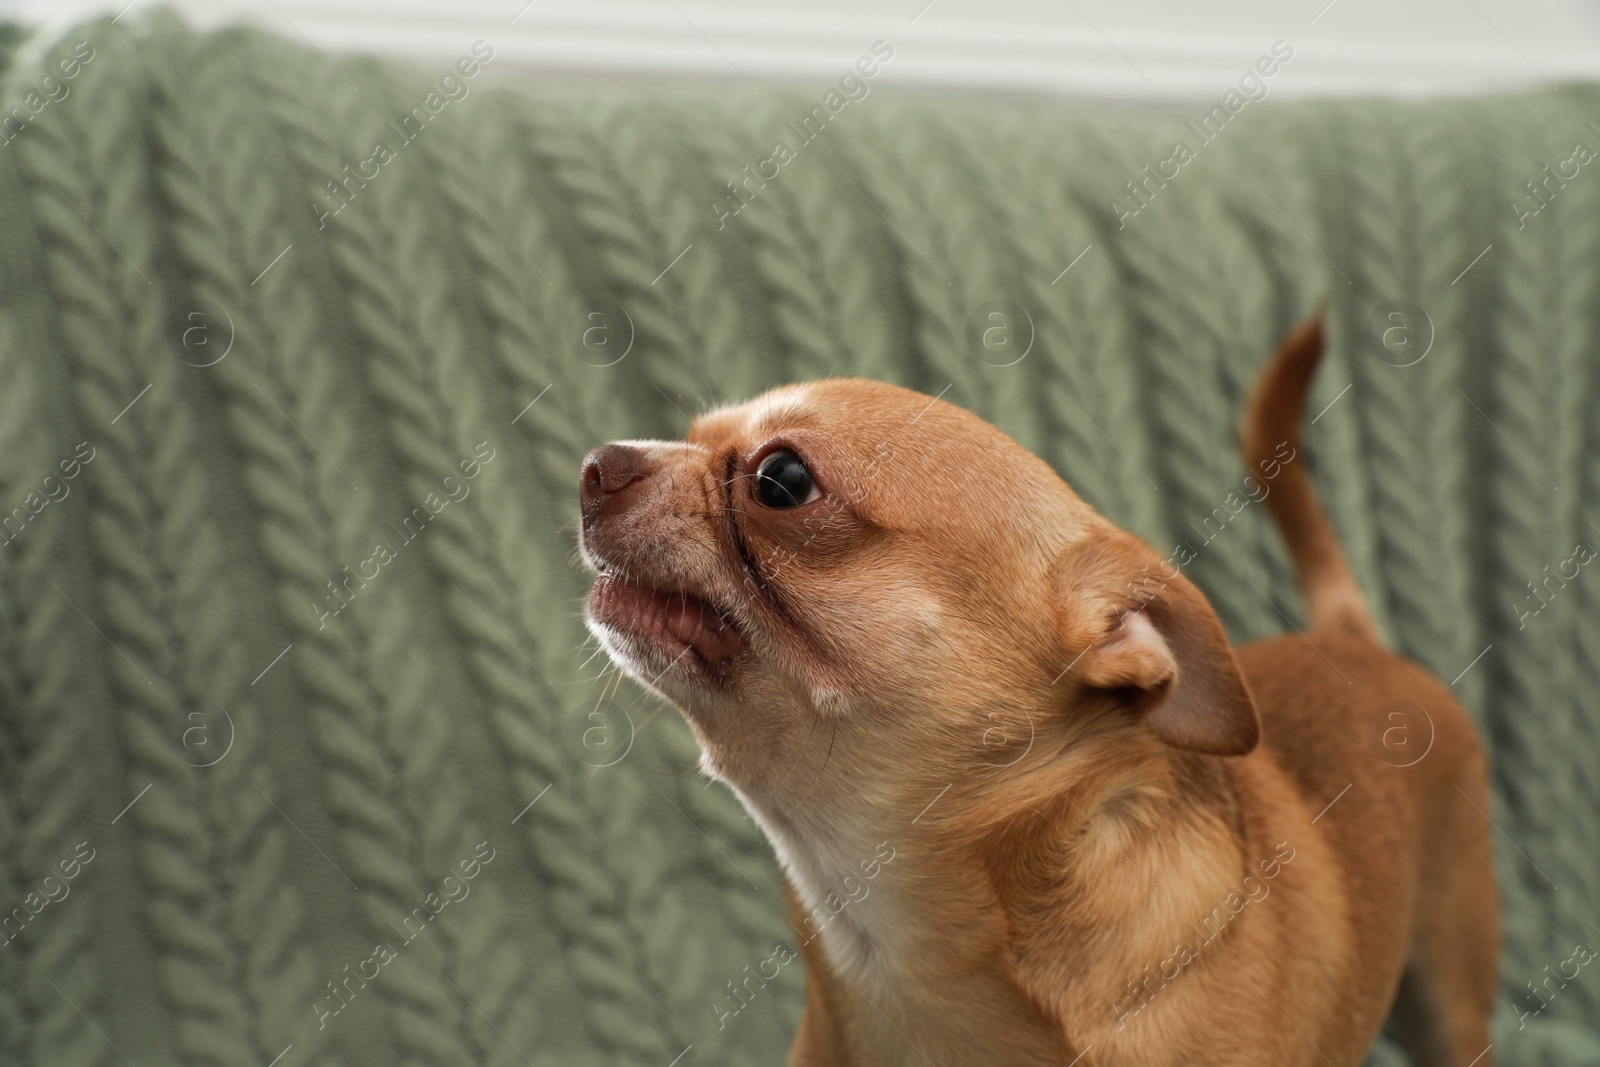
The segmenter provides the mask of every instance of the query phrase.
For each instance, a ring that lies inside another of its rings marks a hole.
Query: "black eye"
[[[761,504],[774,509],[791,508],[804,503],[810,498],[815,488],[812,476],[799,455],[791,451],[784,450],[774,452],[763,459],[758,468],[755,477],[754,495]]]

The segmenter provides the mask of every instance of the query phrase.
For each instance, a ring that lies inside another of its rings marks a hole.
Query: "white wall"
[[[1157,100],[1215,97],[1279,39],[1294,49],[1294,60],[1272,79],[1271,90],[1282,97],[1362,93],[1441,94],[1600,78],[1600,5],[1569,0],[1097,0],[815,0],[753,3],[736,0],[228,0],[174,0],[173,5],[201,27],[243,20],[295,38],[303,36],[327,51],[378,50],[446,62],[479,37],[493,43],[499,57],[546,71],[686,75],[724,80],[737,91],[833,80],[877,39],[890,41],[896,53],[879,82]],[[67,25],[90,14],[123,9],[128,0],[10,0],[0,3],[0,16]],[[137,21],[154,0],[134,0],[120,18]]]

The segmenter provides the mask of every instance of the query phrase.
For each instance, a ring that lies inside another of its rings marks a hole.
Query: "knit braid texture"
[[[1331,348],[1307,406],[1302,449],[1386,637],[1453,685],[1489,740],[1506,937],[1495,1056],[1508,1067],[1600,1065],[1600,974],[1569,971],[1600,939],[1600,585],[1600,278],[1600,88],[1438,102],[1263,103],[1216,111],[935,99],[879,87],[847,101],[830,87],[578,90],[512,70],[488,41],[464,40],[450,69],[319,51],[253,30],[198,33],[170,14],[138,9],[41,40],[0,25],[0,1063],[31,1065],[733,1065],[782,1062],[804,1000],[800,964],[752,980],[780,946],[793,947],[777,861],[732,794],[695,773],[697,749],[677,713],[612,670],[585,634],[575,546],[580,458],[608,439],[682,436],[695,414],[793,380],[848,374],[887,379],[973,409],[1050,462],[1094,507],[1184,564],[1241,643],[1302,623],[1287,557],[1234,446],[1243,396],[1280,337],[1325,298]],[[1405,1062],[1385,1038],[1370,1063]]]

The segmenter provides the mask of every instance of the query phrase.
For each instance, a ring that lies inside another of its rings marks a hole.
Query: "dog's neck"
[[[903,1035],[914,1032],[949,1050],[977,1040],[991,1043],[968,1060],[947,1055],[947,1062],[995,1062],[995,1034],[1007,1034],[1019,1061],[1031,1054],[1042,1062],[1120,1029],[1117,993],[1140,975],[1111,972],[1107,960],[1126,959],[1130,930],[1140,959],[1161,960],[1192,919],[1239,883],[1245,863],[1232,783],[1216,759],[1181,756],[1157,742],[1129,744],[1129,737],[1056,740],[1031,747],[1023,757],[917,777],[904,768],[875,767],[865,755],[881,751],[844,722],[821,764],[801,752],[781,788],[761,781],[734,787],[779,854],[798,901],[793,926],[809,967],[853,988],[874,1010],[852,1016],[852,1046],[872,1049],[866,1063],[924,1062]],[[1118,938],[1119,952],[1107,952],[1106,937]]]

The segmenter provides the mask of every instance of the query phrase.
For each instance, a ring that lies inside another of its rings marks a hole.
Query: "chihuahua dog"
[[[806,969],[807,1006],[788,1062],[793,1065],[1359,1066],[1391,1010],[1414,1061],[1429,1067],[1488,1067],[1499,941],[1485,759],[1470,719],[1443,683],[1383,645],[1299,454],[1299,412],[1324,343],[1320,312],[1288,337],[1249,400],[1241,440],[1246,467],[1271,483],[1263,499],[1287,541],[1306,603],[1308,629],[1232,649],[1211,606],[1175,563],[1089,508],[1047,465],[990,424],[954,405],[888,384],[843,378],[792,386],[700,416],[683,442],[628,440],[596,448],[581,467],[582,556],[597,573],[586,607],[589,628],[624,672],[677,705],[703,750],[702,770],[730,786],[771,841],[789,881],[789,907]]]

